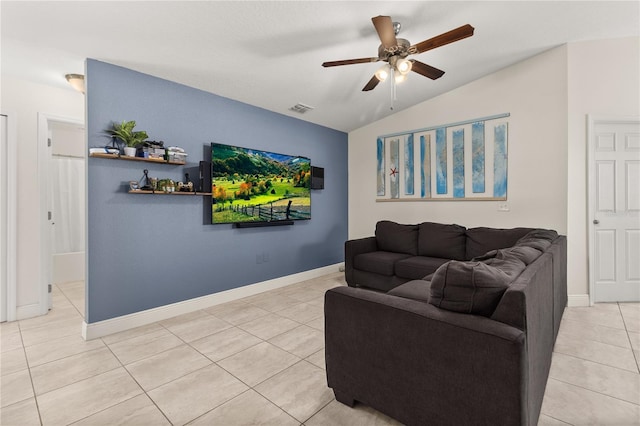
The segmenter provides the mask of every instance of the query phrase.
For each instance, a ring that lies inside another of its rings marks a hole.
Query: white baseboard
[[[85,340],[91,340],[115,333],[146,325],[155,322],[235,300],[322,276],[330,273],[337,272],[343,263],[339,263],[282,277],[253,284],[208,295],[134,313],[89,324],[83,321],[82,330],[82,335]]]
[[[576,294],[574,295],[568,295],[568,307],[586,307],[590,306],[590,299],[588,294]]]

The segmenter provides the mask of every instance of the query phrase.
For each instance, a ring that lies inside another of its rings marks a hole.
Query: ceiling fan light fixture
[[[382,82],[386,80],[388,78],[390,71],[389,65],[385,65],[379,69],[375,72],[375,75],[378,80]]]
[[[395,77],[394,77],[396,85],[397,84],[404,82],[407,78],[405,74],[399,73],[395,73]]]
[[[412,67],[412,62],[404,58],[402,58],[396,61],[396,68],[398,72],[402,75],[406,75],[407,74],[411,71]]]

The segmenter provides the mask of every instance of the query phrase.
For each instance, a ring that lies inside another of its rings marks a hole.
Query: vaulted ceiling
[[[461,1],[430,1],[412,2],[390,1],[159,1],[103,1],[67,1],[63,2],[1,1],[1,72],[45,84],[69,87],[63,77],[67,73],[83,73],[84,59],[88,57],[119,65],[263,108],[343,131],[349,131],[436,96],[544,51],[569,42],[632,36],[640,36],[640,3],[636,1],[513,1],[509,2]],[[390,111],[391,93],[388,80],[369,93],[361,90],[382,63],[373,63],[327,68],[320,66],[325,61],[376,56],[380,41],[371,21],[376,15],[388,15],[403,26],[399,36],[416,43],[465,24],[475,27],[475,36],[414,56],[419,60],[445,71],[443,78],[431,80],[414,73],[398,87],[394,110]],[[288,109],[299,102],[315,108],[302,116]]]

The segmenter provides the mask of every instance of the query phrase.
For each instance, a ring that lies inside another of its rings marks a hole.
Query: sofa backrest
[[[445,224],[429,222],[423,222],[417,225],[413,224],[401,224],[391,221],[383,220],[376,223],[375,236],[378,250],[411,255],[416,255],[455,260],[470,260],[484,255],[488,252],[513,246],[522,238],[535,229],[522,227],[506,229],[484,227],[468,228],[455,224]],[[543,251],[548,247],[548,243],[543,247],[536,245],[535,240],[546,239],[550,241],[558,235],[555,231],[541,230],[534,230],[541,235],[531,234],[529,244],[523,244]]]
[[[418,255],[440,258],[458,260],[465,260],[466,250],[466,236],[465,234],[466,228],[462,226],[454,224],[444,224],[429,222],[424,222],[418,225]]]
[[[470,260],[476,257],[481,256],[489,251],[513,246],[517,241],[528,233],[534,228],[523,228],[503,229],[483,227],[471,228],[466,230],[466,259]]]
[[[414,256],[418,254],[418,225],[410,225],[400,224],[390,221],[379,221],[376,225],[375,236],[378,250],[399,253],[409,254]]]

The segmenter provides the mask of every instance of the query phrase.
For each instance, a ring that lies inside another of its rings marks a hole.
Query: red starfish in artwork
[[[397,168],[393,167],[395,168],[391,168],[390,176],[395,176],[399,173],[398,172]]]

